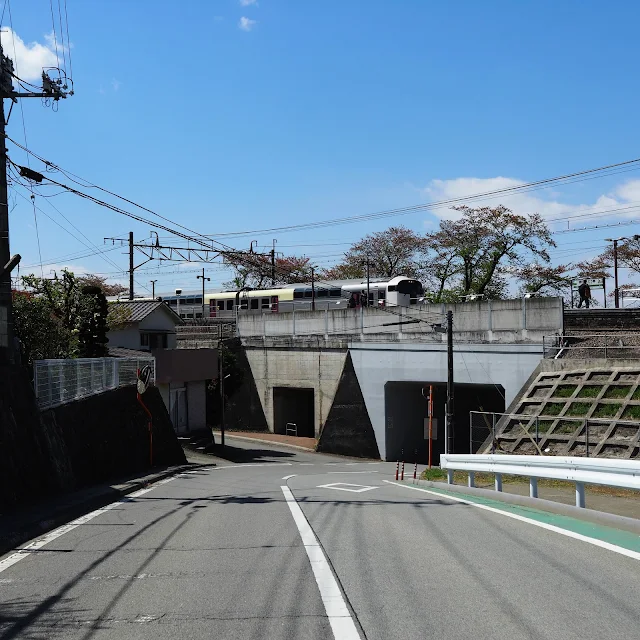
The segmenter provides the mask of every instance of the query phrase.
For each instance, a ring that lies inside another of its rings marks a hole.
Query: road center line
[[[285,486],[280,486],[299,532],[313,571],[335,640],[360,640],[360,636],[329,564],[311,527],[289,488]]]
[[[551,531],[555,532],[568,537],[586,542],[591,544],[640,561],[640,553],[596,538],[591,537],[544,522],[539,521],[529,518],[497,508],[482,504],[443,492],[434,491],[410,485],[403,484],[388,480],[384,480],[384,482],[397,486],[426,493],[449,500],[466,504],[481,509],[488,511]]]
[[[41,536],[7,557],[0,561],[0,573],[12,566],[35,551],[36,551],[63,535],[88,522],[94,518],[107,512],[117,506],[127,502],[131,499],[144,495],[153,489],[174,480],[177,476],[172,476],[155,483],[151,486],[134,492],[125,496],[119,500],[102,507],[84,515]]]

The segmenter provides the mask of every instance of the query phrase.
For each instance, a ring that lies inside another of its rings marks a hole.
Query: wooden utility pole
[[[5,55],[0,43],[0,362],[4,364],[15,362],[15,353],[12,306],[11,271],[19,263],[20,255],[10,256],[7,169],[8,161],[5,132],[8,119],[5,119],[4,98],[12,101],[8,116],[10,117],[12,109],[18,98],[37,97],[55,101],[73,94],[73,90],[67,91],[66,79],[52,79],[44,70],[42,74],[42,91],[17,92],[13,88],[14,66],[12,60]],[[21,173],[25,178],[41,182],[42,178],[37,172],[32,172],[27,167],[22,167]]]
[[[9,234],[9,220],[7,174],[7,153],[5,139],[5,125],[4,98],[12,95],[12,84],[7,65],[10,61],[4,55],[0,45],[0,62],[2,66],[0,85],[2,93],[2,100],[0,100],[0,234],[0,267],[4,267],[9,261],[10,257]],[[11,275],[10,270],[4,270],[0,279],[0,359],[3,364],[14,362],[12,306]]]
[[[312,299],[312,311],[315,311],[315,268],[311,266],[311,277]]]

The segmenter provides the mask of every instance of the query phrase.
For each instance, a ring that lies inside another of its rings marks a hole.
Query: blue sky
[[[637,2],[430,2],[426,0],[326,0],[322,2],[213,0],[67,0],[75,96],[62,102],[56,114],[37,99],[23,100],[28,147],[64,168],[134,200],[203,233],[229,233],[379,211],[587,169],[640,156],[637,71],[640,6]],[[521,213],[538,211],[550,219],[583,211],[594,212],[640,202],[640,174],[636,171],[500,200]],[[276,236],[281,251],[309,254],[320,267],[335,262],[351,240],[398,222],[420,231],[434,228],[443,212],[421,214]],[[123,236],[132,229],[140,240],[149,236],[150,228],[68,195],[47,199],[36,195],[36,204],[59,224],[78,234],[48,203],[52,203],[96,245],[102,248],[104,236]],[[18,71],[30,72],[50,56],[52,23],[49,0],[12,1],[11,14],[17,43]],[[64,256],[92,252],[41,213],[37,215],[44,271],[67,264],[78,270],[104,273],[122,281],[114,266],[98,255],[69,261]],[[22,253],[24,266],[39,263],[33,215],[27,192],[16,186],[11,217],[12,251]],[[566,262],[594,255],[605,244],[602,238],[639,232],[633,224],[617,230],[559,234],[554,260]],[[176,265],[138,274],[139,288],[158,277],[160,290],[197,288],[196,265]],[[8,135],[24,144],[20,110],[13,109]],[[251,239],[270,246],[273,234],[234,238],[234,245],[247,248]],[[640,218],[640,211],[631,209],[624,218],[587,218],[582,225]],[[123,270],[127,257],[118,249],[106,254]],[[221,267],[210,268],[213,284],[227,279]],[[24,154],[9,144],[11,158],[24,164]],[[14,57],[10,34],[2,35],[6,53]],[[5,9],[2,28],[12,27]],[[554,230],[568,227],[563,220],[553,223]]]

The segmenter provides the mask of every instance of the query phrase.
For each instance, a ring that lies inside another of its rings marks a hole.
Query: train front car
[[[387,284],[387,306],[398,306],[407,307],[411,305],[417,304],[419,299],[423,296],[424,290],[421,282],[417,280],[408,278],[403,276],[398,276],[389,280]]]

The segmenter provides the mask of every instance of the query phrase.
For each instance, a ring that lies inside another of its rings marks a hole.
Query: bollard
[[[415,464],[413,477],[414,481],[417,479],[417,461]]]
[[[403,482],[404,478],[404,468],[405,464],[403,460],[402,464],[401,473],[401,478],[400,478]]]
[[[398,481],[399,477],[399,466],[400,462],[398,461],[397,461],[395,477],[395,480]]]

